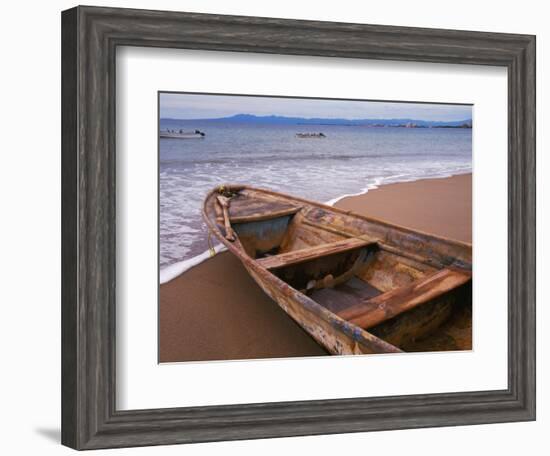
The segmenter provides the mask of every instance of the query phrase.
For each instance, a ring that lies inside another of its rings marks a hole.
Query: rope
[[[210,256],[211,258],[215,256],[216,254],[215,247],[214,249],[211,237],[212,234],[210,230],[208,230],[208,234],[207,241],[210,254]]]
[[[231,189],[226,189],[224,185],[220,185],[217,190],[219,194],[220,194],[227,197],[227,198],[231,198],[237,194],[238,193],[230,190]],[[208,235],[207,240],[209,253],[211,258],[214,257],[217,253],[213,245],[211,237],[212,233],[209,229],[208,231]]]

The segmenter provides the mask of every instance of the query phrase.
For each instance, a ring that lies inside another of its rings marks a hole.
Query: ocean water
[[[207,134],[203,140],[160,139],[159,162],[160,208],[160,271],[174,269],[174,263],[192,260],[207,250],[207,229],[201,217],[202,202],[207,192],[222,183],[248,184],[332,204],[344,195],[363,193],[384,184],[468,173],[472,171],[472,129],[424,128],[420,129],[351,127],[345,126],[267,125],[161,120],[160,127],[189,130],[199,129]],[[296,132],[322,132],[326,135],[325,139],[296,139]]]

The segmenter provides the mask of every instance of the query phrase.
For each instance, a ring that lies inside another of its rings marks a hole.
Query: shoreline
[[[328,354],[273,301],[262,290],[250,276],[237,258],[229,252],[222,252],[191,268],[159,287],[159,363],[171,362],[260,359],[319,356]],[[385,220],[445,237],[455,239],[452,231],[462,231],[463,237],[471,237],[471,174],[463,174],[445,178],[437,178],[391,184],[387,184],[361,195],[344,197],[334,206]]]
[[[451,178],[456,176],[471,175],[473,171],[467,171],[469,172],[449,174],[433,177],[426,177],[414,178],[393,182],[378,182],[384,178],[379,178],[375,179],[376,183],[369,185],[365,187],[360,191],[355,193],[346,194],[336,197],[324,202],[324,204],[336,207],[335,204],[344,199],[364,195],[371,191],[376,190],[383,188],[388,185],[391,185],[405,183],[412,183],[427,180],[433,180],[446,179]],[[400,176],[393,176],[390,178],[398,177]]]
[[[407,182],[390,183],[360,195],[351,196],[340,199],[334,206],[335,207],[378,219],[391,223],[446,238],[468,243],[472,243],[472,173],[454,175],[446,178],[430,178]]]
[[[455,178],[459,176],[470,176],[471,180],[472,172],[455,174],[446,176],[425,178],[407,180],[389,183],[377,183],[369,185],[359,192],[351,194],[345,194],[324,202],[324,204],[335,207],[348,209],[348,199],[360,197],[378,190],[381,190],[389,186],[404,184],[412,184],[425,181],[437,181]],[[159,267],[159,284],[161,285],[169,282],[180,276],[186,272],[212,258],[207,249],[200,254],[184,260],[178,261],[162,268]],[[215,249],[217,253],[227,250],[222,244],[216,244]],[[373,216],[372,214],[357,212],[363,215]],[[457,239],[465,242],[471,242],[471,234],[470,240],[466,241],[462,239]],[[341,207],[339,203],[346,201]]]
[[[187,271],[209,259],[219,253],[228,250],[223,244],[216,244],[213,248],[214,253],[213,255],[209,249],[200,254],[185,260],[178,261],[167,266],[162,269],[159,268],[159,284],[161,285],[167,283],[181,275]]]

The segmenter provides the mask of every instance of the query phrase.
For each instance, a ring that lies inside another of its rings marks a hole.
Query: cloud
[[[431,121],[448,121],[469,119],[472,115],[472,105],[466,105],[377,101],[359,101],[270,97],[231,95],[168,93],[160,93],[160,117],[165,118],[191,119],[224,117],[237,114],[272,115],[302,117],[342,118],[353,119],[371,118],[375,119],[406,118]]]

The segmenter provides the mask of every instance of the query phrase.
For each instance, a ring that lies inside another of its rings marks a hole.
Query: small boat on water
[[[320,132],[321,133],[297,133],[296,136],[298,138],[304,139],[311,138],[326,138],[326,136],[324,133]]]
[[[254,280],[278,305],[331,354],[393,353],[407,351],[469,350],[472,346],[472,245],[416,231],[315,202],[249,186],[225,185],[210,191],[204,201],[203,216],[210,230],[242,263]]]
[[[195,130],[191,132],[186,132],[180,129],[181,130],[164,130],[160,131],[160,138],[185,139],[202,139],[207,135],[199,130]]]

